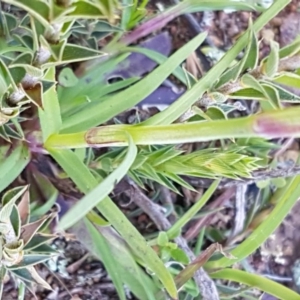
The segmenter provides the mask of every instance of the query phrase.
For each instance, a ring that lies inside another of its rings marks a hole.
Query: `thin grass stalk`
[[[52,148],[76,148],[87,147],[128,146],[127,133],[131,136],[135,144],[140,145],[174,144],[200,142],[222,139],[260,137],[269,139],[273,138],[294,137],[300,136],[300,107],[293,107],[287,109],[263,113],[247,117],[225,120],[193,122],[182,124],[143,126],[131,125],[113,125],[94,128],[87,131],[71,134],[52,135],[46,143],[46,146]]]

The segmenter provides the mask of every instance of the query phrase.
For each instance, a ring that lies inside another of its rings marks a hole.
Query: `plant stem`
[[[25,296],[25,286],[23,282],[22,281],[19,285],[18,292],[18,300],[24,300]]]
[[[113,125],[93,128],[85,132],[70,134],[53,135],[46,141],[46,147],[51,148],[75,148],[88,147],[127,146],[128,142],[126,137],[126,133],[131,136],[135,144],[140,145],[173,144],[200,142],[229,138],[238,138],[261,137],[265,138],[294,137],[300,136],[300,107],[292,107],[287,109],[268,112],[246,117],[227,120],[205,121],[192,122],[182,124],[160,125],[149,126],[133,125]]]

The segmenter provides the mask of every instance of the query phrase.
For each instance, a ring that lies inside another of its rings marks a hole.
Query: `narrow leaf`
[[[207,263],[207,268],[220,268],[225,267],[231,265],[236,262],[240,261],[252,253],[263,243],[267,240],[267,239],[275,230],[281,223],[297,201],[299,197],[300,191],[300,176],[295,176],[297,177],[287,179],[287,184],[282,188],[276,191],[272,198],[278,202],[276,206],[267,217],[265,221],[260,224],[250,235],[247,239],[237,246],[231,253],[236,259],[232,259],[222,258],[216,261],[212,261]]]
[[[154,272],[163,284],[167,291],[173,298],[177,298],[177,292],[173,278],[163,263],[159,258],[156,253],[148,244],[143,237],[111,200],[109,197],[105,197],[97,206],[97,208],[101,213],[116,229],[127,242],[134,253],[144,262],[146,266]],[[81,190],[86,194],[95,187],[97,186],[98,182],[86,166],[78,158],[74,152],[65,150],[55,150],[51,151],[51,155],[55,158],[65,171]],[[75,158],[77,159],[75,166],[72,162]]]
[[[174,70],[178,65],[181,62],[202,43],[206,36],[206,34],[202,33],[186,44],[174,54],[165,62],[148,75],[142,80],[125,90],[110,97],[105,101],[101,103],[96,107],[93,107],[90,112],[86,112],[88,117],[84,121],[82,120],[76,124],[63,124],[62,132],[75,132],[78,130],[83,130],[102,123],[112,118],[116,115],[134,106],[154,91]]]
[[[11,153],[0,165],[0,191],[2,191],[12,183],[23,170],[25,168],[29,161],[30,157],[29,149],[24,144],[20,143]]]
[[[239,39],[235,44],[214,67],[211,68],[209,72],[204,75],[195,85],[176,101],[165,110],[147,120],[143,123],[144,125],[165,124],[170,124],[181,116],[183,112],[187,111],[200,97],[202,97],[203,93],[212,87],[215,82],[216,78],[216,74],[221,74],[227,69],[230,64],[238,55],[248,43],[248,32],[245,32]],[[280,0],[282,1],[277,1],[267,10],[259,16],[256,20],[253,25],[253,29],[256,33],[285,7],[291,0]]]
[[[26,268],[30,266],[34,266],[35,265],[46,261],[52,257],[49,255],[27,254],[26,256],[25,254],[21,262],[8,268],[10,270],[14,270],[19,269]]]
[[[249,273],[241,270],[233,269],[223,269],[216,272],[210,273],[210,276],[215,279],[219,279],[232,281],[236,282],[240,284],[244,284],[258,289],[279,299],[287,299],[300,300],[300,295],[292,290],[276,282],[265,277],[254,274]]]
[[[23,225],[27,223],[29,219],[30,213],[30,199],[29,190],[27,190],[22,197],[18,205],[18,209],[20,216],[21,224]]]
[[[279,61],[279,45],[277,42],[271,41],[270,46],[271,46],[271,50],[270,54],[262,63],[262,69],[263,73],[267,75],[270,78],[272,78],[276,73],[278,69]]]
[[[124,177],[133,163],[135,159],[137,153],[137,149],[130,136],[128,136],[129,144],[128,150],[125,158],[118,168],[115,170],[107,177],[94,189],[88,194],[84,197],[71,208],[66,215],[64,215],[60,222],[59,227],[65,229],[73,225],[82,218],[110,193],[118,182]]]
[[[56,90],[56,86],[54,85],[44,94],[42,99],[43,105],[43,109],[39,107],[39,116],[41,124],[43,136],[43,140],[46,141],[51,134],[58,133],[60,129],[62,121],[61,120],[59,104]],[[53,67],[48,70],[45,79],[49,79],[51,81],[55,81],[55,68]]]
[[[40,233],[36,233],[29,242],[25,245],[24,250],[30,250],[34,249],[39,246],[49,242],[55,238],[57,237],[54,235],[48,235]]]
[[[101,259],[104,265],[112,280],[117,291],[118,295],[121,300],[126,300],[124,289],[122,285],[122,281],[118,273],[117,267],[115,265],[114,259],[112,255],[111,250],[106,240],[88,220],[84,219],[84,223],[87,229],[89,235],[95,246],[94,245],[93,249]]]
[[[55,213],[53,213],[43,217],[37,221],[22,226],[21,237],[19,238],[23,239],[25,247],[26,246],[32,238],[41,226],[47,221],[55,217]]]

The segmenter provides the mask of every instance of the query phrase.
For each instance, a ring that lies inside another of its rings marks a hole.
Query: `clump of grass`
[[[98,1],[94,0],[42,1],[3,0],[3,8],[0,12],[0,85],[0,134],[1,140],[0,155],[0,191],[7,189],[25,169],[29,171],[36,154],[53,157],[55,163],[47,175],[36,176],[36,185],[52,193],[45,194],[46,203],[41,212],[45,215],[38,221],[28,223],[30,198],[27,190],[19,188],[7,191],[3,197],[0,220],[3,225],[1,273],[2,282],[7,271],[22,281],[20,291],[25,287],[31,289],[32,281],[49,288],[31,266],[49,258],[43,251],[52,237],[37,233],[38,229],[54,217],[52,213],[46,214],[53,204],[59,192],[51,183],[53,169],[62,169],[84,196],[60,219],[58,230],[72,230],[93,255],[101,259],[114,284],[120,299],[126,299],[124,285],[139,299],[195,297],[201,294],[204,299],[217,299],[226,290],[231,296],[248,295],[243,288],[234,291],[215,284],[212,278],[230,280],[262,290],[282,299],[299,299],[297,294],[274,282],[243,271],[226,268],[252,254],[270,235],[289,212],[299,195],[299,177],[293,176],[277,187],[267,210],[263,205],[254,207],[252,217],[243,229],[244,241],[232,249],[225,249],[214,243],[196,257],[191,248],[182,237],[181,231],[212,196],[223,178],[238,180],[253,180],[254,171],[270,169],[277,161],[270,163],[269,154],[274,145],[266,139],[300,136],[299,107],[284,108],[284,103],[299,103],[300,98],[283,86],[300,86],[299,61],[300,39],[281,49],[272,41],[270,55],[259,62],[257,32],[291,1],[277,1],[262,13],[226,54],[198,81],[181,66],[182,62],[203,43],[207,34],[201,33],[168,58],[147,49],[131,47],[132,43],[162,27],[180,14],[209,10],[256,10],[260,6],[234,1],[204,1],[186,0],[145,21],[147,1]],[[149,183],[156,182],[179,194],[183,188],[196,191],[183,177],[190,176],[215,180],[208,188],[203,196],[171,225],[158,204],[154,205],[143,191]],[[165,110],[138,124],[105,124],[151,95],[171,73],[188,88],[185,93]],[[136,200],[156,224],[160,232],[150,241],[140,234],[109,196],[124,177],[130,189],[134,189]],[[124,79],[121,83],[108,84],[104,75],[114,69],[134,50],[154,60],[159,66],[143,78]],[[240,118],[231,118],[228,113],[236,108],[228,103],[228,99],[259,100],[262,113]],[[181,144],[217,141],[213,146],[194,151],[182,151]],[[96,157],[93,148],[108,147],[104,155]],[[75,63],[82,63],[79,77],[71,70]],[[138,199],[136,195],[144,197],[147,208]],[[234,63],[242,50],[243,58]],[[180,271],[173,264],[180,264],[184,270]],[[14,203],[23,195],[18,206]],[[215,251],[221,252],[222,257],[216,256]],[[103,40],[109,36],[110,42]]]

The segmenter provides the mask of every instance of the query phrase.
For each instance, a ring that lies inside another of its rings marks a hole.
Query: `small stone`
[[[281,46],[285,46],[289,44],[299,35],[300,31],[300,13],[298,12],[294,12],[285,17],[280,28],[280,42]]]
[[[93,278],[94,283],[96,283],[100,282],[101,277],[100,279],[100,277],[97,277]]]
[[[233,37],[240,33],[240,29],[239,28],[236,24],[232,24],[228,30],[227,32],[229,37]]]
[[[273,41],[275,37],[275,34],[273,30],[271,29],[263,29],[261,34],[263,39],[264,39],[265,44],[269,45],[271,41]]]
[[[274,26],[278,27],[282,25],[282,21],[283,22],[281,18],[277,17],[276,17],[274,18],[270,21],[270,23],[273,27]]]
[[[244,22],[248,23],[250,17],[250,13],[248,12],[241,12],[239,16],[241,21]]]

